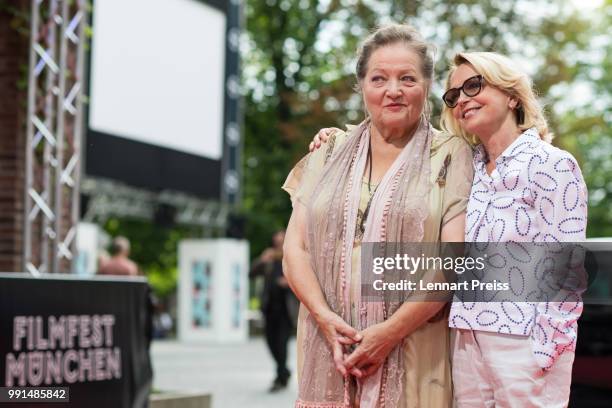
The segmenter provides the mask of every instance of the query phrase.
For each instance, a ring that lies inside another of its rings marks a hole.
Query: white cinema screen
[[[91,72],[89,127],[100,132],[218,160],[222,157],[223,112],[226,17],[224,13],[199,0],[98,0],[94,2]]]
[[[185,192],[205,198],[218,199],[221,193],[221,172],[223,156],[223,138],[228,106],[225,89],[226,77],[234,71],[226,72],[228,4],[221,0],[94,0],[92,16],[92,37],[89,70],[89,102],[85,165],[86,176],[111,179],[140,188],[157,191],[168,190]]]

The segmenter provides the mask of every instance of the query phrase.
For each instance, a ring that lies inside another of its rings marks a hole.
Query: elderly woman
[[[441,127],[449,133],[479,140],[474,160],[475,175],[468,206],[465,240],[483,242],[579,242],[585,240],[587,217],[587,197],[585,184],[579,166],[570,154],[551,145],[551,138],[545,118],[533,92],[530,79],[507,58],[493,52],[457,53],[447,81]],[[449,321],[453,331],[453,379],[456,399],[458,407],[565,407],[568,403],[577,331],[577,322],[582,310],[579,293],[562,302],[514,303],[514,308],[506,309],[503,303],[453,303]],[[481,319],[484,314],[498,317],[492,321]]]
[[[298,327],[298,359],[299,393],[296,407],[450,407],[452,402],[451,391],[448,324],[445,318],[439,318],[443,302],[366,302],[361,295],[360,255],[361,242],[433,242],[462,240],[465,226],[465,209],[472,178],[472,151],[464,139],[435,131],[423,113],[434,71],[430,48],[413,28],[401,24],[382,27],[364,41],[359,52],[356,73],[368,118],[346,133],[336,131],[327,147],[305,156],[290,173],[284,187],[292,197],[293,211],[287,230],[284,251],[284,272],[291,287],[302,302]]]

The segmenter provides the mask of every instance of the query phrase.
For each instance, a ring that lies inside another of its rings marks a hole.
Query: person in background
[[[261,301],[261,308],[265,322],[265,335],[267,344],[277,366],[276,377],[269,391],[275,392],[286,388],[291,374],[287,366],[287,352],[289,339],[294,331],[294,325],[292,317],[292,310],[298,309],[294,305],[297,301],[290,289],[287,281],[283,275],[282,262],[285,231],[281,229],[273,235],[272,246],[264,250],[260,256],[255,260],[251,268],[250,277],[264,276],[264,286]]]
[[[110,255],[106,249],[102,248],[98,250],[98,252],[96,266],[98,273],[102,268],[110,259]]]
[[[128,239],[122,236],[119,236],[113,239],[110,250],[112,256],[110,259],[103,261],[99,267],[98,274],[103,275],[112,275],[135,276],[139,275],[138,266],[133,261],[129,259],[130,249],[130,243]]]

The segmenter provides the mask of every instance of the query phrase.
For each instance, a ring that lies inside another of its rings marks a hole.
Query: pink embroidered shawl
[[[348,322],[351,284],[360,286],[359,282],[351,282],[351,253],[353,249],[362,178],[365,170],[370,132],[370,123],[366,120],[353,130],[344,143],[336,149],[316,180],[302,183],[298,189],[307,204],[307,242],[311,258],[311,264],[331,309]],[[369,216],[366,222],[363,242],[421,242],[424,234],[424,222],[428,215],[428,197],[430,189],[430,147],[433,132],[429,123],[422,119],[418,129],[382,179],[372,199]],[[351,396],[355,393],[348,378],[344,378],[335,368],[330,348],[312,317],[305,319],[304,354],[305,358],[299,386],[298,408],[344,408],[352,406]],[[360,408],[398,407],[402,401],[404,377],[403,359],[400,344],[391,352],[383,366],[373,375],[359,382]],[[383,321],[402,305],[397,301],[365,302],[357,298],[359,306],[359,330]]]

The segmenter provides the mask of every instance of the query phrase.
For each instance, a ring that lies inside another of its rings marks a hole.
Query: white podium
[[[208,239],[204,240],[184,240],[179,243],[178,257],[179,269],[178,292],[178,336],[180,341],[202,341],[220,343],[247,341],[248,335],[248,328],[247,324],[249,251],[248,242],[244,240],[228,239]]]
[[[96,274],[98,269],[98,257],[100,253],[101,245],[101,236],[103,233],[98,225],[92,223],[80,222],[77,224],[76,247],[76,253],[73,259],[72,272],[82,276],[92,276]]]

